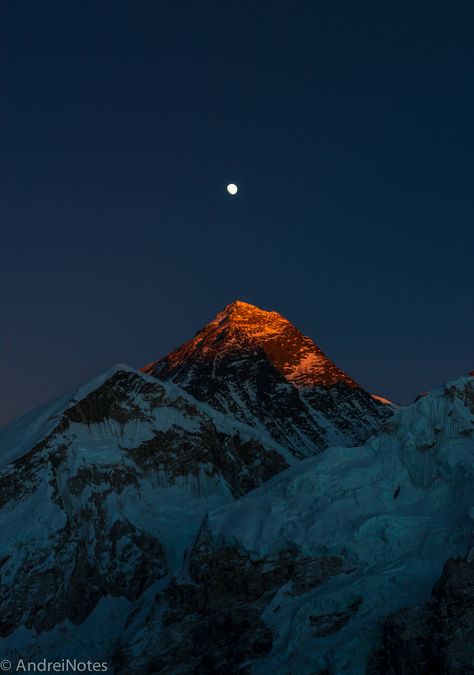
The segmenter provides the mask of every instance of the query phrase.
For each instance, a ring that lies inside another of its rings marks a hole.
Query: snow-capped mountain
[[[228,412],[238,419],[272,435],[275,440],[289,448],[297,457],[308,456],[332,444],[347,445],[361,442],[378,430],[391,413],[390,407],[366,392],[351,378],[334,364],[313,342],[278,313],[265,311],[245,302],[237,301],[229,305],[189,341],[165,357],[144,367],[143,371],[164,380],[174,382],[200,400],[223,412]]]
[[[142,371],[119,365],[0,431],[0,647],[5,658],[107,660],[111,674],[234,674],[395,673],[399,663],[410,675],[410,664],[423,646],[419,626],[428,626],[447,675],[470,672],[451,668],[452,663],[468,663],[463,640],[469,640],[469,612],[460,611],[458,597],[470,598],[474,471],[474,377],[461,378],[394,412],[394,404],[378,402],[333,364],[308,338],[275,312],[265,312],[245,303],[233,303],[181,348]],[[445,563],[443,575],[431,597],[431,590]]]
[[[170,383],[164,383],[125,366],[117,366],[58,400],[26,416],[0,433],[0,535],[0,635],[5,637],[16,632],[35,640],[35,633],[49,631],[66,621],[80,625],[104,598],[121,598],[132,603],[151,585],[179,565],[204,513],[251,490],[295,461],[293,455],[254,429],[197,401]]]
[[[208,513],[184,567],[147,608],[147,624],[132,624],[121,645],[121,657],[130,668],[144,672],[152,661],[155,673],[214,673],[295,674],[326,673],[358,675],[364,673],[472,673],[472,625],[467,622],[474,606],[473,576],[469,553],[474,542],[474,378],[468,376],[441,387],[395,415],[385,432],[358,448],[335,447],[295,465],[239,500]],[[436,661],[435,653],[429,653],[428,635],[432,635],[440,659],[435,670],[421,668]],[[429,601],[426,609],[385,618],[390,614]],[[448,562],[442,577],[430,600],[431,590],[448,558],[465,558]],[[427,658],[419,664],[412,660],[417,654]]]
[[[192,376],[182,389],[170,381],[158,381],[156,368],[147,370],[154,376],[119,365],[61,398],[29,414],[0,432],[0,520],[3,536],[0,542],[0,633],[8,644],[31,648],[45,640],[57,641],[56,633],[71,623],[85,627],[104,605],[135,603],[146,591],[175,570],[196,533],[202,517],[213,508],[235,500],[298,461],[296,457],[325,447],[333,434],[347,445],[353,433],[365,435],[387,419],[388,409],[376,403],[283,318],[237,302],[221,314],[213,331],[212,344],[219,345],[211,371],[201,371],[202,350],[187,357],[186,366],[196,361]],[[332,392],[319,411],[304,400],[306,392],[315,393],[315,384]],[[338,423],[356,409],[360,419],[348,430]],[[213,391],[214,384],[218,394],[221,390],[228,398],[201,394]],[[230,375],[225,389],[222,368]],[[244,391],[246,404],[237,404]],[[131,609],[121,611],[123,622]],[[70,633],[73,640],[83,629]],[[202,377],[202,391],[196,384]]]

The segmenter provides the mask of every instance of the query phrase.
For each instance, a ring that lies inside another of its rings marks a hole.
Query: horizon
[[[174,346],[167,354],[163,354],[148,363],[137,366],[129,364],[123,361],[110,364],[94,373],[91,373],[89,377],[75,383],[68,389],[61,392],[49,399],[40,402],[31,408],[21,413],[16,417],[5,422],[2,422],[0,417],[0,429],[4,429],[25,415],[45,406],[59,398],[87,384],[91,381],[102,375],[113,371],[118,368],[128,368],[139,373],[144,371],[155,362],[165,357],[183,344],[189,341],[218,316],[228,308],[236,304],[240,303],[261,311],[268,313],[276,313],[284,319],[289,320],[275,309],[266,309],[253,304],[247,301],[236,299],[231,302],[226,304],[223,308],[217,311],[214,317],[200,327],[196,333],[190,336],[180,344]],[[436,384],[429,390],[420,390],[411,401],[401,402],[375,391],[368,389],[360,382],[355,377],[356,382],[370,394],[377,398],[382,399],[403,407],[415,402],[417,398],[442,385],[446,382],[453,381],[468,375],[473,371],[467,371],[449,378],[444,382],[440,382]],[[323,348],[324,355],[333,360]],[[352,376],[352,374],[342,369],[346,375]],[[336,360],[334,365],[339,366]],[[145,376],[151,376],[145,372]],[[314,340],[317,347],[320,347]],[[305,336],[311,338],[311,336]]]
[[[474,83],[471,27],[474,11],[428,5],[356,6],[346,1],[333,5],[240,2],[237,6],[204,2],[183,8],[175,3],[138,3],[105,1],[98,3],[3,3],[0,11],[4,29],[0,107],[0,215],[3,237],[0,253],[0,279],[3,291],[0,325],[0,426],[119,361],[138,368],[186,341],[233,297],[279,311],[367,390],[402,403],[473,368],[472,255],[474,248],[472,181]],[[232,182],[239,188],[233,197],[225,187]]]

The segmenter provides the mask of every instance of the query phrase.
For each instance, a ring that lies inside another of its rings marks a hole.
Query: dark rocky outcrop
[[[252,664],[270,652],[273,641],[272,631],[262,618],[262,613],[282,587],[288,596],[295,597],[316,588],[335,575],[348,571],[345,561],[337,556],[318,558],[303,556],[295,549],[284,549],[273,555],[254,560],[229,545],[212,551],[206,528],[203,527],[194,546],[188,565],[189,577],[185,584],[173,580],[156,599],[155,607],[147,619],[148,637],[142,647],[138,659],[124,643],[114,656],[124,673],[141,672],[165,673],[240,674],[250,672]],[[356,600],[343,615],[334,618],[330,629],[334,631],[343,626],[357,609],[362,600]],[[314,617],[315,634],[319,631]]]
[[[363,601],[362,597],[358,597],[342,611],[314,616],[309,616],[310,624],[314,629],[313,633],[314,637],[323,638],[342,629],[348,622],[361,605]]]
[[[380,645],[371,658],[367,672],[371,675],[472,675],[474,671],[474,560],[459,559],[449,559],[444,567],[441,577],[433,589],[431,598],[424,606],[402,610],[387,618],[383,624]]]

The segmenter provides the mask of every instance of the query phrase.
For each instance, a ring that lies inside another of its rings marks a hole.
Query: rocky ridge
[[[176,566],[204,514],[211,507],[240,496],[287,467],[284,450],[258,435],[251,428],[207,408],[176,388],[121,365],[36,413],[36,424],[31,424],[31,416],[7,428],[0,437],[5,462],[0,471],[0,521],[3,536],[0,542],[0,635],[6,637],[20,627],[41,633],[67,621],[80,625],[103,597],[123,597],[132,602]]]
[[[221,412],[228,412],[238,419],[268,433],[278,442],[289,448],[296,457],[310,456],[330,445],[349,445],[361,442],[378,430],[393,411],[365,391],[351,378],[326,357],[314,342],[278,313],[265,311],[247,303],[236,301],[228,306],[190,340],[166,356],[146,366],[143,371],[165,381],[171,381]]]

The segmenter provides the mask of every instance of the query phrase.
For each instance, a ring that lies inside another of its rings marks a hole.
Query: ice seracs
[[[437,643],[443,646],[444,672],[453,675],[467,672],[456,668],[456,663],[468,663],[472,641],[458,609],[464,599],[472,598],[472,572],[468,557],[473,544],[474,494],[474,378],[462,378],[440,388],[394,415],[385,431],[359,448],[331,448],[314,458],[300,462],[238,501],[207,514],[186,564],[169,597],[170,609],[158,649],[159,662],[168,673],[184,663],[191,673],[207,664],[222,673],[245,666],[254,674],[321,673],[386,675],[385,665],[394,658],[397,642],[388,643],[383,654],[373,657],[380,648],[381,625],[387,615],[427,601],[447,559],[461,557],[467,562],[456,566],[465,577],[458,577],[456,595],[450,600],[459,617],[437,621]],[[192,647],[203,625],[213,628],[213,643],[198,654]],[[407,645],[406,663],[416,650],[417,644]],[[226,611],[234,618],[220,631]],[[406,666],[405,673],[429,672]],[[147,639],[142,642],[142,656],[147,654]],[[150,641],[155,634],[153,624],[148,627]],[[187,604],[178,601],[188,592]],[[208,598],[200,606],[197,598]]]

